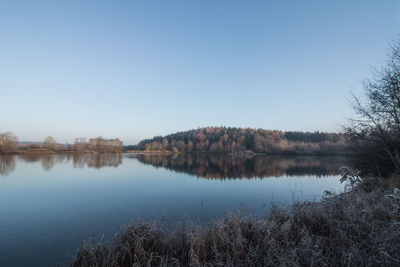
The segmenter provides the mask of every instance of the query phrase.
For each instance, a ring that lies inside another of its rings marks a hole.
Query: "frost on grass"
[[[291,266],[357,266],[400,265],[400,195],[398,189],[387,191],[382,189],[369,192],[353,189],[340,195],[331,195],[316,203],[306,203],[295,205],[290,209],[274,209],[265,217],[261,218],[230,214],[205,226],[193,224],[170,231],[157,224],[136,223],[125,227],[116,236],[111,244],[84,242],[69,266],[241,266],[274,266],[278,265]]]

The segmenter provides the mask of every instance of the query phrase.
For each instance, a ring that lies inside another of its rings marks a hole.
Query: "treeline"
[[[240,152],[271,153],[288,153],[301,154],[305,153],[316,154],[335,154],[344,152],[346,141],[346,135],[339,133],[311,132],[287,132],[276,130],[270,130],[246,128],[216,127],[206,127],[193,130],[175,133],[165,136],[159,136],[141,141],[137,146],[129,146],[125,149],[156,151],[164,151],[194,153],[201,153],[205,152],[216,153],[235,153]]]
[[[76,138],[75,143],[74,141],[73,149],[77,150],[78,151],[83,151],[87,150],[91,151],[110,152],[112,153],[117,152],[122,152],[123,150],[123,142],[117,138],[115,139],[107,139],[100,137],[96,137],[98,138],[92,138],[87,141],[85,138]]]
[[[123,152],[123,142],[117,138],[113,139],[107,139],[102,137],[92,138],[88,140],[85,138],[76,138],[74,144],[61,144],[57,143],[55,139],[50,136],[45,138],[42,143],[20,143],[17,138],[14,134],[10,132],[0,133],[0,154],[10,154],[18,152],[87,152],[115,153]]]

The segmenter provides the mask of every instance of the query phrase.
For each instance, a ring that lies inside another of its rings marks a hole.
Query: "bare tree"
[[[7,133],[0,133],[0,153],[12,153],[16,151],[18,146],[18,139],[14,134],[10,132],[5,132]]]
[[[49,136],[44,140],[43,147],[50,150],[54,150],[56,147],[56,141],[53,137]]]
[[[97,137],[96,140],[96,150],[102,152],[103,152],[107,149],[105,147],[106,145],[106,140],[102,137]]]
[[[122,152],[123,148],[123,142],[121,141],[117,138],[115,139],[109,139],[107,140],[107,144],[108,144],[110,148],[109,151],[112,152]]]
[[[88,145],[87,140],[86,142],[86,138],[76,138],[74,144],[74,148],[75,150],[82,151],[86,149]]]
[[[99,137],[95,138],[91,138],[89,141],[88,148],[91,150],[101,152],[122,152],[123,148],[123,142],[118,139],[106,139],[102,137]]]
[[[352,106],[358,117],[351,120],[349,126],[345,129],[350,137],[350,143],[349,147],[352,153],[350,158],[353,165],[365,174],[387,176],[400,171],[400,64],[400,39],[392,45],[387,64],[379,70],[377,70],[373,78],[365,80],[363,84],[364,94],[364,98],[353,96]]]

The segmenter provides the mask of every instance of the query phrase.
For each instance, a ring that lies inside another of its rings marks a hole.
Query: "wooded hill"
[[[265,153],[322,154],[333,154],[344,153],[346,138],[345,134],[337,133],[315,132],[287,132],[276,130],[255,129],[249,128],[221,127],[205,127],[196,129],[172,134],[164,136],[159,136],[141,141],[138,145],[125,147],[126,149],[130,149],[148,151],[164,151],[194,153],[240,153],[244,152]]]

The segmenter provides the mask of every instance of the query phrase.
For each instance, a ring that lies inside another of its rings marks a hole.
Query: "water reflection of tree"
[[[43,155],[37,154],[34,154],[30,155],[21,155],[19,158],[27,162],[41,162],[43,168],[47,171],[53,168],[55,164],[62,163],[67,157],[67,155],[61,154],[41,154]]]
[[[0,155],[0,174],[5,175],[6,175],[15,170],[16,163],[15,161],[15,157],[10,155]]]
[[[45,155],[41,160],[42,165],[43,169],[44,169],[47,171],[53,168],[54,166],[55,165],[61,163],[65,160],[66,156],[64,155]]]
[[[200,177],[212,179],[252,178],[256,177],[261,178],[269,177],[294,176],[304,176],[311,175],[320,177],[338,174],[338,169],[343,163],[342,158],[336,157],[290,156],[257,156],[250,158],[221,155],[198,156],[192,155],[167,155],[145,154],[134,155],[140,162],[158,167],[163,167],[175,171],[188,173]]]
[[[86,166],[90,168],[96,168],[98,169],[104,167],[118,167],[122,162],[122,154],[119,153],[115,154],[99,153],[101,154],[52,154],[42,155],[38,154],[30,155],[21,155],[19,158],[27,162],[41,162],[43,169],[48,170],[52,169],[56,165],[65,162],[72,161],[74,168],[82,168]]]
[[[96,154],[80,155],[78,154],[74,155],[73,160],[74,167],[78,167],[81,168],[85,166],[96,168],[98,169],[104,167],[118,167],[121,163],[122,165],[122,154],[118,153],[108,154],[99,153],[101,154]]]

